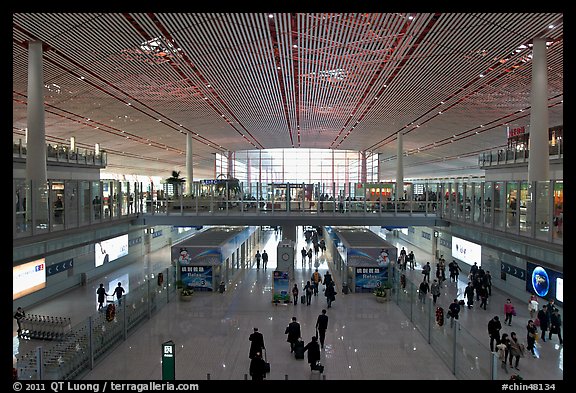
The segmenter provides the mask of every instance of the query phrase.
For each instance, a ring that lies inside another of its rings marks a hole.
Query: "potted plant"
[[[180,171],[174,171],[176,170],[172,171],[172,176],[166,179],[165,182],[174,186],[173,191],[174,189],[174,199],[178,199],[179,197],[179,188],[181,184],[185,183],[185,179],[180,177]]]
[[[191,301],[194,292],[192,288],[190,287],[184,287],[180,292],[180,300],[185,301]]]
[[[388,284],[384,284],[377,287],[376,288],[373,292],[375,296],[377,301],[382,303],[390,300],[391,298],[391,288]]]

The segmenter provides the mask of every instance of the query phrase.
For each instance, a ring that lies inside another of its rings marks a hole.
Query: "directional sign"
[[[162,344],[162,380],[175,380],[175,347],[174,342],[170,340]]]
[[[53,264],[47,267],[47,271],[46,276],[50,276],[55,274],[60,273],[71,268],[73,268],[73,259],[69,259],[64,261],[63,261],[56,264]]]
[[[526,276],[526,270],[506,263],[505,262],[501,262],[501,271],[511,275],[522,280],[525,280]]]

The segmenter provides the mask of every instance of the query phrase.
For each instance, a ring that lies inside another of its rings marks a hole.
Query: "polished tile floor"
[[[240,380],[246,378],[250,362],[248,354],[250,344],[248,337],[257,326],[264,337],[271,369],[268,380],[300,380],[315,379],[338,380],[452,380],[457,379],[407,317],[394,302],[378,303],[371,294],[341,294],[339,274],[331,269],[330,256],[321,254],[311,265],[302,265],[299,252],[295,275],[300,290],[317,266],[322,275],[329,268],[338,286],[336,300],[328,311],[329,321],[325,347],[321,355],[325,370],[323,375],[310,371],[306,360],[296,360],[292,355],[283,330],[294,316],[300,321],[304,341],[308,342],[315,333],[316,318],[327,304],[322,292],[312,299],[312,305],[272,305],[272,273],[276,265],[276,245],[281,238],[272,231],[265,231],[260,249],[267,251],[270,257],[267,270],[254,266],[241,272],[235,282],[224,294],[195,292],[192,302],[171,301],[140,327],[85,376],[84,380],[140,380],[161,379],[161,344],[171,339],[176,345],[176,380]],[[73,291],[29,309],[28,313],[71,317],[73,326],[96,310],[95,292],[99,282],[115,281],[117,277],[128,273],[131,285],[136,285],[148,274],[161,271],[170,264],[169,247],[147,254],[143,259]],[[550,341],[537,343],[538,358],[527,357],[520,360],[520,373],[525,380],[563,380],[563,349],[556,336]],[[508,295],[494,288],[487,309],[462,310],[460,320],[463,328],[469,331],[489,349],[489,341],[486,325],[494,315],[500,315],[503,321],[502,305]],[[417,270],[407,272],[408,279],[421,281],[420,262],[432,261],[432,255],[397,238],[388,237],[388,241],[416,254]],[[527,299],[513,299],[518,311],[511,327],[505,326],[501,332],[515,331],[523,338],[529,313],[524,305]],[[444,285],[438,303],[446,309],[454,296],[462,298],[465,283],[461,274],[460,282]],[[14,323],[13,360],[18,356],[20,344]],[[298,230],[297,251],[306,245],[300,226]],[[499,380],[510,376],[499,370]],[[27,341],[26,346],[43,344]]]

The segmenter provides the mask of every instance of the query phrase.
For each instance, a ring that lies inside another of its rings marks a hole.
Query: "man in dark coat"
[[[551,340],[552,338],[552,334],[557,334],[561,345],[563,344],[563,341],[561,331],[562,321],[561,317],[557,308],[554,308],[551,315],[550,324],[549,336],[548,339]]]
[[[332,281],[326,285],[325,294],[325,295],[327,299],[327,308],[330,308],[333,301],[335,301],[335,296],[336,292],[334,286],[334,282]]]
[[[502,328],[502,326],[498,316],[494,316],[488,323],[488,331],[490,339],[490,346],[491,352],[494,352],[495,348],[494,346],[494,342],[496,342],[496,345],[500,344],[500,331]]]
[[[253,380],[264,380],[266,373],[265,362],[262,357],[260,352],[257,352],[252,360],[250,364],[249,372]]]
[[[254,331],[253,332],[249,337],[249,341],[251,341],[251,344],[249,352],[249,357],[250,359],[254,359],[257,352],[261,354],[264,348],[265,348],[263,336],[258,330],[258,328],[254,327]]]
[[[290,344],[291,350],[291,354],[294,350],[294,346],[295,344],[301,336],[301,332],[300,325],[297,321],[297,317],[292,317],[292,321],[287,327],[284,334],[288,334],[287,340]]]
[[[304,347],[304,351],[308,351],[308,355],[307,359],[309,364],[310,364],[311,370],[313,369],[316,364],[320,359],[320,347],[318,343],[318,340],[316,336],[313,336],[311,342],[310,342]]]
[[[537,317],[539,321],[541,332],[541,338],[544,343],[546,340],[545,336],[549,326],[549,323],[547,311],[548,306],[547,305],[543,305],[542,309],[538,311]]]
[[[326,315],[326,311],[327,310],[323,309],[321,314],[318,316],[316,324],[316,330],[318,331],[321,348],[324,348],[325,334],[327,329],[328,323],[328,316]]]

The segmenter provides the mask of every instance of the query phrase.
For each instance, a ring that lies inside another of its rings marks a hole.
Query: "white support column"
[[[533,43],[532,74],[530,127],[529,144],[528,181],[545,181],[549,180],[549,171],[548,114],[548,80],[547,73],[546,42],[546,38],[534,38]]]
[[[191,133],[186,133],[186,172],[185,193],[190,196],[192,192],[193,180],[193,141]]]
[[[32,180],[37,187],[44,185],[47,181],[46,149],[45,142],[45,129],[43,68],[43,56],[42,43],[39,41],[30,41],[28,48],[28,82],[27,123],[27,137],[26,172],[26,177],[28,181]]]
[[[403,150],[402,133],[398,131],[397,136],[397,165],[396,188],[396,201],[403,197],[403,182],[404,184],[403,177]]]

